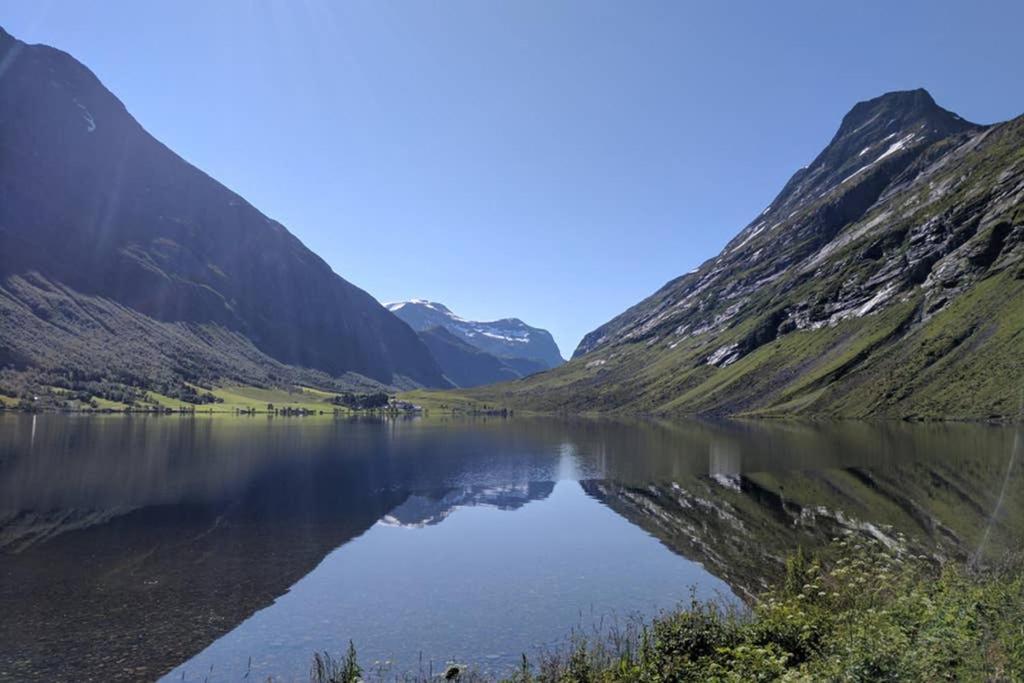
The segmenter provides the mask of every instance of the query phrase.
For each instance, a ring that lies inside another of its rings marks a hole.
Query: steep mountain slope
[[[19,42],[0,29],[0,296],[0,366],[40,367],[73,377],[108,377],[138,385],[161,373],[182,381],[229,379],[254,382],[278,382],[309,369],[334,377],[355,373],[389,384],[446,385],[438,367],[415,333],[363,291],[343,280],[283,227],[153,139],[88,69],[58,49]]]
[[[473,346],[454,335],[443,327],[433,327],[417,333],[430,351],[447,379],[458,387],[471,387],[515,379],[524,376],[497,357]]]
[[[434,327],[443,327],[466,342],[499,358],[532,361],[532,367],[541,366],[531,372],[556,367],[564,363],[558,348],[548,331],[530,326],[515,317],[489,322],[470,321],[457,316],[442,304],[423,300],[413,300],[387,304],[387,308],[419,332]],[[523,371],[530,368],[531,364],[520,364],[520,374],[531,374]]]
[[[569,366],[503,389],[501,400],[550,409],[601,409],[664,413],[805,413],[855,415],[980,417],[1017,415],[1024,371],[1024,117],[989,127],[976,126],[939,107],[924,90],[891,93],[857,105],[847,114],[833,140],[809,166],[797,172],[774,201],[716,256],[586,336]]]

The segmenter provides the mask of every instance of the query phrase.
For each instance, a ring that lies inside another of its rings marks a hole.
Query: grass
[[[171,397],[152,391],[147,391],[146,394],[147,399],[157,406],[163,409],[168,409],[176,411],[187,410],[191,410],[193,405],[176,398]]]
[[[92,401],[96,404],[96,409],[99,410],[122,411],[128,410],[132,407],[127,404],[97,397],[93,397]]]
[[[689,681],[840,681],[967,680],[1014,681],[1024,678],[1024,578],[1019,557],[1009,559],[999,567],[978,571],[959,565],[936,566],[930,561],[872,541],[859,541],[851,537],[838,540],[819,557],[809,558],[799,551],[787,560],[785,577],[776,588],[760,596],[748,611],[695,601],[650,622],[608,635],[571,637],[567,646],[531,661],[524,655],[520,669],[503,680],[507,683],[663,683]],[[310,679],[317,683],[351,683],[362,676],[351,642],[347,656],[333,671],[358,672],[349,677],[325,677],[322,657],[318,657]],[[475,681],[487,679],[459,668],[448,680]],[[398,680],[420,681],[426,678],[413,676]]]
[[[872,413],[932,418],[945,417],[1006,417],[1018,414],[1021,383],[1020,350],[1024,341],[1024,309],[1018,304],[1024,297],[1024,282],[1005,272],[980,282],[936,316],[925,326],[903,338],[895,349],[862,372],[860,380],[831,396],[837,409],[852,414]]]
[[[333,415],[336,410],[348,414],[351,410],[333,404],[331,400],[338,394],[303,385],[294,385],[290,390],[285,388],[266,388],[236,385],[207,388],[189,384],[199,394],[212,394],[219,402],[194,404],[154,391],[139,392],[140,399],[131,404],[103,398],[94,394],[88,394],[88,402],[81,398],[77,403],[69,403],[70,390],[55,386],[40,387],[40,396],[49,400],[46,404],[40,403],[42,409],[71,405],[78,405],[81,410],[124,412],[151,410],[155,408],[181,412],[191,412],[233,415],[240,411],[267,412],[267,407],[272,404],[276,410],[290,409],[297,411],[303,410],[317,414],[321,412]],[[23,399],[0,394],[0,401],[6,408],[17,408]]]
[[[97,396],[93,396],[89,399],[94,406],[88,408],[92,410],[104,411],[123,412],[132,408],[130,404],[107,399]],[[45,389],[58,396],[67,397],[71,392],[61,387],[50,386]]]
[[[694,338],[675,348],[637,343],[600,350],[560,368],[519,381],[465,390],[419,393],[410,399],[445,406],[484,404],[505,405],[519,412],[602,412],[667,416],[722,414],[768,417],[796,416],[1019,420],[1021,375],[1020,350],[1024,341],[1024,279],[1006,269],[980,281],[923,324],[915,324],[922,298],[915,295],[884,309],[879,313],[844,321],[833,327],[792,332],[760,347],[727,367],[709,367],[702,360],[710,350],[734,341],[743,331],[728,331],[709,342]]]
[[[420,389],[399,394],[400,399],[416,404],[433,414],[472,413],[496,409],[509,408],[502,400],[479,400],[474,397],[448,391],[438,390]]]
[[[284,389],[270,389],[242,386],[216,387],[211,390],[212,394],[224,402],[200,407],[201,408],[212,408],[219,412],[231,412],[253,408],[259,411],[265,411],[268,404],[273,404],[276,409],[290,408],[317,411],[333,412],[335,406],[330,404],[330,399],[334,394],[299,386],[294,387],[292,391]]]

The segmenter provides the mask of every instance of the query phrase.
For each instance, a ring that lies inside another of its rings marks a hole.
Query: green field
[[[307,387],[294,387],[291,391],[283,389],[270,389],[241,386],[212,388],[211,393],[224,402],[197,406],[197,410],[210,409],[220,412],[235,412],[235,410],[250,410],[265,411],[270,403],[278,410],[286,408],[295,409],[303,409],[317,412],[322,411],[333,413],[335,407],[329,402],[334,394]]]
[[[502,402],[495,400],[479,399],[465,395],[459,392],[423,389],[399,393],[398,398],[422,407],[427,412],[437,414],[464,413],[474,413],[505,408],[509,407]],[[527,414],[528,410],[521,413]]]
[[[107,412],[151,411],[157,408],[177,412],[192,412],[212,414],[233,414],[252,411],[266,414],[270,405],[277,411],[290,410],[329,414],[333,415],[336,411],[347,414],[353,412],[347,408],[334,405],[331,401],[337,394],[306,386],[297,385],[290,388],[266,388],[236,385],[207,388],[194,385],[188,385],[200,395],[211,394],[220,402],[200,403],[191,403],[153,391],[145,391],[140,400],[130,403],[107,399],[90,393],[86,398],[82,393],[55,386],[46,386],[38,388],[39,401],[34,403],[39,410],[69,410]],[[0,394],[0,405],[10,409],[17,408],[22,401],[20,397]]]

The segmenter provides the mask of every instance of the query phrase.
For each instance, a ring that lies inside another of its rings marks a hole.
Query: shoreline
[[[517,410],[510,408],[464,409],[430,408],[387,410],[360,410],[327,408],[319,409],[298,408],[269,411],[262,409],[204,409],[200,404],[191,409],[169,408],[127,408],[66,409],[46,407],[32,409],[8,406],[0,403],[0,414],[52,414],[87,416],[177,415],[182,416],[205,415],[225,417],[364,417],[369,416],[392,417],[430,416],[457,417],[544,417],[566,419],[627,419],[675,422],[679,421],[778,422],[828,423],[833,422],[927,424],[976,424],[996,426],[1011,426],[1024,424],[1024,416],[972,417],[948,416],[897,416],[873,415],[863,416],[782,414],[762,415],[738,414],[732,415],[710,414],[663,415],[644,413],[587,411],[579,412],[557,411]]]

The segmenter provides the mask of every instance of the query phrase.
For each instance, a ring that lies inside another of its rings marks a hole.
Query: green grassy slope
[[[1014,417],[1018,412],[1021,389],[1024,385],[1024,280],[1004,272],[984,281],[923,325],[902,333],[920,303],[913,298],[874,316],[843,322],[833,328],[795,332],[762,347],[726,368],[714,368],[699,362],[706,350],[699,340],[671,349],[630,345],[573,361],[562,368],[516,382],[448,394],[417,394],[419,401],[431,395],[448,404],[458,401],[504,405],[521,410],[586,412],[603,411],[668,415],[724,413],[768,416],[795,415],[859,417],[865,416],[980,419]]]

